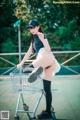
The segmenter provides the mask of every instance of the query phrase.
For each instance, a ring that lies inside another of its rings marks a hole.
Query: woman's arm
[[[47,39],[45,38],[43,33],[39,33],[38,36],[41,41],[43,44],[46,50],[46,51],[51,52],[51,49]]]
[[[26,60],[28,60],[30,56],[32,53],[32,43],[31,43],[29,48],[27,52],[20,63],[17,65],[18,68],[22,66]]]

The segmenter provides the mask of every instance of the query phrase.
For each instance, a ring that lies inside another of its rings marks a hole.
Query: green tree
[[[12,1],[13,0],[1,0],[0,3],[0,51],[1,53],[1,48],[3,47],[1,47],[3,43],[8,39],[6,38],[10,38],[11,40],[14,39],[14,33],[15,35],[12,25],[16,20],[17,19],[14,14],[14,10],[15,6]]]
[[[6,52],[7,50],[7,45],[8,47],[11,43],[10,49],[8,52],[12,51],[14,52],[12,48],[13,48],[13,45],[17,51],[18,44],[17,37],[17,30],[16,33],[12,26],[14,22],[18,19],[22,20],[21,21],[21,29],[22,47],[22,51],[26,51],[27,48],[28,50],[29,42],[30,42],[29,40],[30,34],[26,28],[26,24],[27,25],[29,20],[35,18],[36,18],[40,21],[41,25],[49,40],[50,44],[52,48],[60,48],[64,50],[68,49],[69,50],[79,50],[80,42],[80,5],[76,4],[55,4],[54,5],[53,0],[17,0],[13,0],[13,3],[12,0],[1,0],[0,3],[0,44],[0,51]],[[6,48],[4,49],[3,47],[5,46]],[[59,1],[63,1],[61,0],[56,0]]]

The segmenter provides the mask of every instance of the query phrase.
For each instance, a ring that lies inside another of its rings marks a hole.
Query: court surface
[[[53,77],[52,84],[52,93],[53,97],[52,106],[54,107],[55,113],[57,120],[80,120],[80,75],[55,75],[57,76]],[[0,76],[0,111],[9,111],[10,113],[10,120],[14,120],[14,117],[16,106],[18,96],[18,92],[14,92],[13,89],[12,84],[13,84],[11,80],[10,76]],[[24,94],[24,98],[25,102],[29,105],[30,109],[33,110],[34,106],[36,103],[37,97],[41,94],[40,92],[36,92],[24,91],[23,94]],[[43,110],[45,109],[45,100],[44,96],[43,96],[40,103],[36,114],[38,114]],[[31,84],[28,84],[28,87],[33,87],[42,88],[42,81],[40,80],[38,80]],[[28,120],[28,119],[25,113],[21,113],[20,116],[21,120]]]

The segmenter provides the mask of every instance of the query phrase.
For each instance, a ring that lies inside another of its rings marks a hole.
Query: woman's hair
[[[34,36],[35,35],[31,34],[30,40],[32,43],[32,48],[33,48]],[[43,33],[41,26],[40,26],[38,31],[42,33]],[[34,48],[33,51],[34,53]]]
[[[38,31],[43,33],[43,31],[41,27],[40,26]]]

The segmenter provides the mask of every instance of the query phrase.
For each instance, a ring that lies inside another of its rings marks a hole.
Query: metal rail
[[[75,53],[77,54],[72,56],[72,57],[61,63],[61,66],[63,66],[68,70],[76,74],[80,74],[80,73],[72,69],[67,66],[64,66],[64,65],[77,57],[80,56],[80,51],[54,51],[53,53],[60,54],[64,53],[65,54],[69,53],[67,54]],[[10,71],[16,66],[15,64],[10,61],[5,59],[2,57],[0,57],[0,59],[14,66],[13,68],[10,68],[10,69],[3,73],[1,74],[4,75]],[[1,56],[9,55],[13,56],[11,55],[19,55],[19,53],[0,53]],[[32,62],[34,60],[28,60],[25,62]],[[35,54],[31,56],[30,59],[35,56]],[[26,53],[21,53],[21,55],[24,55]]]

